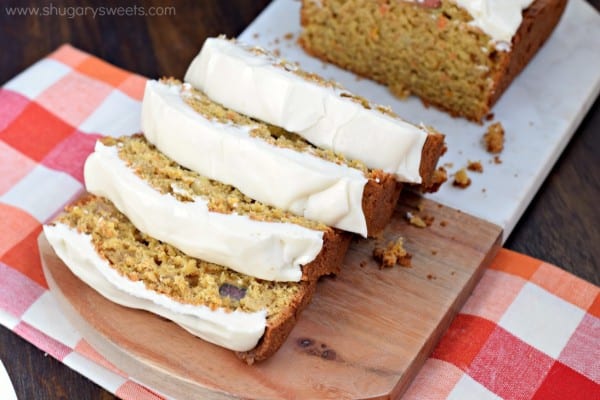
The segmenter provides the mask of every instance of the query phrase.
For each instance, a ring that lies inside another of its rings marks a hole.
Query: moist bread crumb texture
[[[566,0],[537,0],[524,12],[522,25],[513,38],[511,51],[498,50],[491,37],[471,24],[472,18],[468,12],[449,0],[419,2],[387,0],[380,1],[360,0],[303,0],[301,15],[302,33],[298,41],[308,53],[386,85],[392,93],[403,99],[410,93],[420,97],[426,105],[433,105],[456,115],[480,122],[490,111],[491,107],[514,78],[524,67],[551,33],[566,5]]]
[[[245,215],[254,220],[272,222],[286,222],[300,225],[310,229],[323,230],[329,229],[325,224],[304,218],[282,210],[256,201],[243,194],[234,187],[208,178],[181,166],[159,151],[141,135],[135,135],[131,137],[113,138],[107,137],[100,140],[105,146],[117,146],[119,157],[142,179],[162,194],[169,194],[181,201],[192,201],[194,197],[200,197],[206,200],[210,211],[226,214],[234,214]]]
[[[171,245],[164,243],[138,231],[109,201],[100,197],[88,196],[67,208],[66,212],[57,218],[56,222],[62,223],[80,232],[91,236],[92,243],[99,255],[108,261],[109,265],[123,276],[133,281],[142,281],[147,289],[166,295],[176,301],[186,304],[207,306],[212,309],[221,308],[230,311],[256,312],[265,309],[269,318],[274,318],[292,305],[302,290],[302,283],[267,281],[253,278],[236,272],[224,267],[187,256]]]

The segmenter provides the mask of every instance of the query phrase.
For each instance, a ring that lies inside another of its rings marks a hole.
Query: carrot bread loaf
[[[423,184],[428,186],[439,158],[444,148],[444,136],[429,128],[416,126],[402,120],[387,107],[379,106],[349,92],[335,82],[326,80],[315,74],[304,71],[297,66],[275,57],[261,48],[246,46],[234,40],[219,37],[206,40],[199,54],[192,62],[185,76],[185,80],[202,91],[213,100],[236,111],[296,133],[318,147],[335,151],[349,158],[363,161],[367,167],[381,170],[394,175],[401,182]]]
[[[557,23],[565,7],[566,0],[322,0],[303,0],[301,15],[302,33],[299,41],[308,53],[385,84],[400,97],[412,92],[425,102],[445,110],[456,116],[462,116],[480,122],[517,74],[522,70],[548,37]]]
[[[44,226],[45,235],[57,254],[75,275],[108,299],[124,306],[146,310],[170,319],[198,337],[237,352],[238,356],[249,363],[267,358],[279,348],[291,330],[300,312],[309,302],[316,285],[316,281],[290,282],[277,282],[260,280],[230,270],[224,267],[187,256],[172,246],[141,233],[107,199],[89,195],[72,205],[50,225]]]
[[[142,108],[142,129],[145,136],[156,148],[181,165],[209,178],[234,186],[250,198],[334,227],[366,236],[379,234],[389,220],[399,196],[401,187],[391,174],[368,169],[360,162],[348,160],[332,151],[316,148],[297,135],[249,118],[214,102],[201,92],[170,78],[162,81],[147,81]]]
[[[106,197],[142,232],[176,247],[187,255],[223,265],[241,273],[262,279],[287,281],[316,280],[319,276],[339,272],[351,235],[330,228],[323,224],[254,201],[231,186],[216,182],[182,167],[161,153],[140,134],[116,139],[108,137],[97,142],[95,150],[88,158],[85,165],[85,181],[87,190],[93,194]]]

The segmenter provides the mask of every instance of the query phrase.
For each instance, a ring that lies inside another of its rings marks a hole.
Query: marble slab
[[[482,161],[484,168],[483,174],[469,173],[473,183],[466,189],[460,189],[447,184],[429,198],[497,224],[504,228],[504,241],[507,238],[568,142],[600,91],[600,16],[585,0],[570,0],[561,22],[549,40],[494,107],[495,121],[501,122],[506,132],[505,150],[500,154],[501,164],[494,164],[492,156],[483,149],[481,139],[486,127],[447,115],[434,109],[426,109],[416,97],[403,101],[393,97],[385,87],[365,79],[360,80],[353,74],[309,56],[297,45],[296,40],[300,31],[299,18],[300,1],[276,0],[259,15],[239,37],[243,41],[279,51],[283,57],[291,61],[298,61],[306,69],[337,80],[349,89],[380,104],[389,105],[404,118],[416,123],[424,122],[447,134],[448,152],[440,162],[452,164],[448,169],[451,173],[466,165],[469,160]],[[293,33],[293,40],[284,38],[289,33]]]

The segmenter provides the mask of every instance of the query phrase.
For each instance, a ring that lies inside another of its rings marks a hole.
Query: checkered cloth
[[[44,223],[83,191],[82,165],[98,136],[130,134],[139,130],[140,104],[146,78],[121,70],[66,44],[6,84],[0,92],[0,323],[54,357],[123,399],[156,399],[161,397],[151,390],[130,380],[126,375],[95,352],[63,316],[49,291],[41,269],[36,239]],[[600,289],[555,267],[534,259],[502,249],[406,394],[408,399],[600,399]]]

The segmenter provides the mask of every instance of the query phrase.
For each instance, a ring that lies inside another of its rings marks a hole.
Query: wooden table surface
[[[206,0],[195,4],[180,2],[173,3],[177,15],[148,17],[136,16],[93,17],[85,16],[70,18],[59,16],[8,16],[2,4],[0,11],[0,83],[4,82],[66,42],[126,69],[151,77],[166,75],[181,76],[206,37],[222,33],[236,37],[259,13],[269,1],[230,1]],[[596,100],[566,149],[506,243],[506,247],[555,264],[586,280],[600,285],[600,164],[600,100]],[[13,381],[19,399],[114,399],[112,395],[4,328],[0,326],[0,357]],[[96,2],[82,0],[81,5],[94,7]],[[70,4],[55,0],[53,4],[56,8]],[[588,0],[599,11],[600,0]],[[20,5],[39,6],[39,2],[30,1]],[[140,1],[135,5],[149,7],[152,3]],[[118,5],[114,0],[110,5]]]

